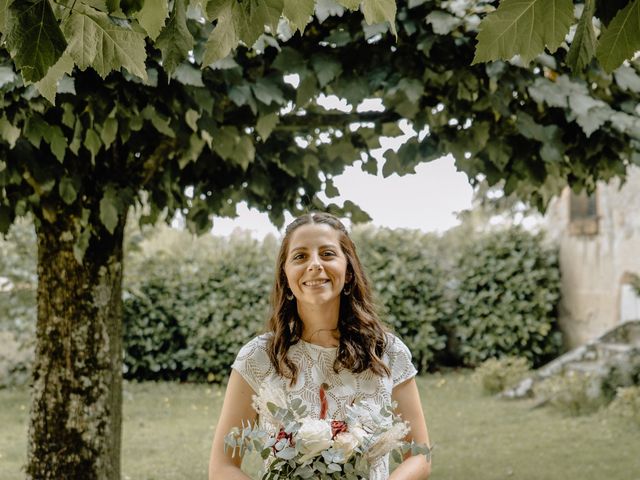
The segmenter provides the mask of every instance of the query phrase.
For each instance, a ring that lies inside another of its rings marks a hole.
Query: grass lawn
[[[449,373],[425,376],[418,379],[432,442],[436,444],[434,452],[432,480],[491,480],[508,479],[531,480],[640,480],[640,427],[623,421],[602,410],[589,416],[567,417],[549,408],[532,409],[532,401],[505,401],[482,395],[467,373]],[[210,445],[223,395],[221,388],[201,385],[153,384],[127,384],[125,385],[122,466],[123,480],[205,480]],[[25,461],[28,409],[28,391],[24,389],[0,390],[0,480],[24,479],[22,467]],[[248,459],[247,470],[255,475],[256,459]]]

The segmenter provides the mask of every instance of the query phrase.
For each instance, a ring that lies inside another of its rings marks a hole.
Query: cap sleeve
[[[235,360],[232,365],[232,369],[236,370],[249,384],[256,393],[259,391],[261,385],[267,376],[269,376],[274,370],[271,364],[267,351],[266,346],[268,338],[268,333],[255,338],[243,346],[237,355]]]
[[[393,387],[413,377],[418,373],[411,360],[412,356],[410,350],[399,338],[392,334],[388,334],[388,346],[389,366],[393,383]]]

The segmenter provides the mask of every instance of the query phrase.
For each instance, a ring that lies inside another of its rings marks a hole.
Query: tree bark
[[[53,225],[42,218],[36,228],[38,247],[38,310],[36,356],[33,371],[27,468],[27,478],[37,480],[59,479],[115,480],[120,478],[120,460],[122,405],[122,273],[124,217],[111,236],[98,221],[92,225],[98,235],[93,235],[81,265],[73,255],[75,230],[71,220],[57,218]]]

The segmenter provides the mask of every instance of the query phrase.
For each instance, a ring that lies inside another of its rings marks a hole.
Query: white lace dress
[[[307,404],[307,411],[312,418],[319,418],[320,410],[319,388],[325,382],[330,387],[326,390],[328,407],[327,418],[345,420],[345,407],[357,399],[366,401],[377,408],[391,403],[391,396],[393,387],[416,375],[417,371],[411,362],[411,354],[407,346],[395,335],[388,333],[388,346],[382,360],[389,366],[391,377],[379,376],[368,370],[357,375],[343,368],[337,375],[332,368],[337,352],[337,347],[324,347],[309,343],[301,340],[290,348],[289,355],[299,369],[298,380],[293,387],[289,387],[289,380],[276,374],[266,351],[266,346],[270,333],[266,333],[255,338],[242,347],[232,366],[251,386],[256,393],[266,381],[285,391],[291,398],[300,397]],[[388,455],[373,466],[370,472],[369,480],[387,480],[389,475]],[[260,419],[260,423],[263,428],[271,428]]]

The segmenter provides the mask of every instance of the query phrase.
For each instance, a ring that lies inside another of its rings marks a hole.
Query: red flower
[[[334,438],[340,433],[347,432],[348,428],[347,424],[343,421],[341,421],[333,420],[332,422],[331,420],[332,439],[336,439]]]
[[[294,446],[295,444],[292,433],[286,433],[284,427],[281,427],[276,437],[276,443],[283,439],[287,439],[289,443],[289,445]],[[275,444],[272,447],[272,449],[274,454],[278,451]]]

